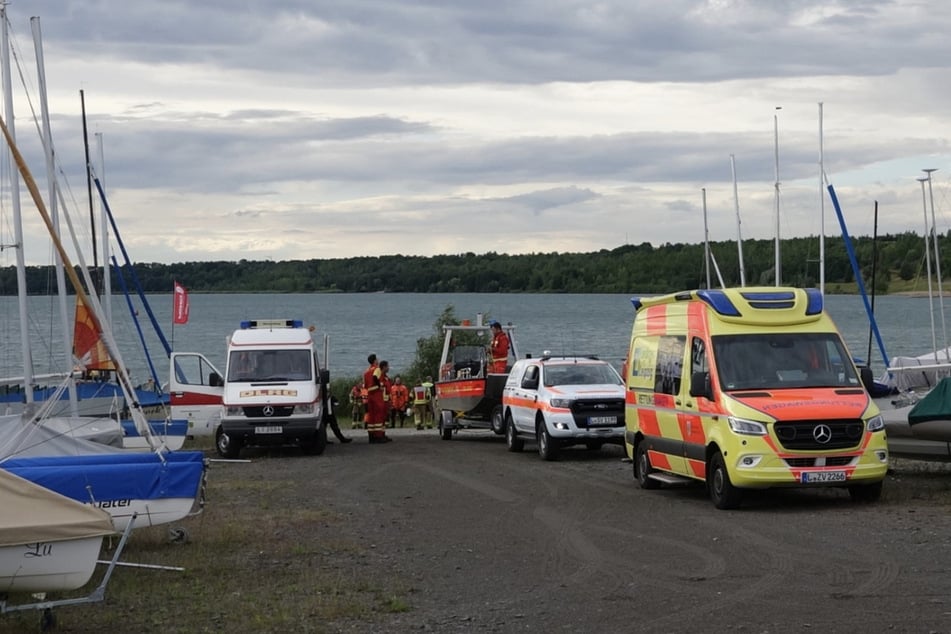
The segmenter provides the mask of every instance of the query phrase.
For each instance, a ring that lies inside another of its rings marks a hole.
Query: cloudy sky
[[[580,252],[638,243],[703,242],[702,189],[705,193],[711,240],[735,240],[738,230],[730,158],[734,155],[742,237],[774,239],[776,230],[774,131],[778,130],[781,236],[817,235],[822,231],[819,182],[819,102],[823,104],[824,164],[854,235],[872,235],[874,201],[879,203],[879,233],[924,230],[920,169],[936,168],[933,185],[938,231],[946,231],[950,177],[951,3],[933,0],[275,0],[248,2],[237,0],[15,0],[8,6],[18,141],[44,189],[44,168],[31,107],[40,107],[30,16],[40,16],[53,136],[70,217],[81,225],[88,216],[79,92],[84,91],[89,135],[101,135],[105,186],[130,256],[137,262],[331,258],[391,254]],[[48,263],[49,248],[34,206],[23,205],[28,263]],[[12,244],[8,184],[3,184],[1,241]],[[825,199],[826,234],[839,234],[834,211]]]

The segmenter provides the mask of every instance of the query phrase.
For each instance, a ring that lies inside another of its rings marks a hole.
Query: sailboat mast
[[[819,192],[820,214],[819,249],[819,285],[820,293],[823,297],[825,293],[825,258],[824,229],[825,225],[824,216],[824,202],[825,198],[824,183],[823,109],[823,103],[819,101],[818,106],[819,122],[818,126],[819,144]]]
[[[107,211],[100,196],[99,201],[101,236],[102,266],[102,292],[104,299],[105,318],[110,328],[113,324],[111,292],[111,276],[110,272],[111,252],[109,237],[109,219]],[[98,171],[100,183],[104,186],[104,161],[103,138],[102,133],[95,133],[96,142]]]
[[[737,183],[735,163],[735,157],[732,153],[730,157],[733,185],[733,195],[736,219],[737,235],[737,244],[739,264],[740,286],[745,288],[745,269],[742,244],[741,226],[741,222],[738,199]]]
[[[84,95],[84,91],[80,88],[81,110],[86,170],[87,176],[87,195],[89,206],[89,213],[90,231],[92,242],[93,266],[93,271],[92,276],[94,287],[91,291],[98,295],[101,293],[101,286],[100,281],[97,277],[99,268],[98,261],[98,253],[95,218],[93,205],[91,176],[90,172],[91,168],[87,129]]]
[[[0,119],[0,129],[7,142],[13,159],[43,220],[58,254],[64,263],[65,272],[74,288],[78,300],[91,308],[89,315],[94,329],[100,333],[110,356],[116,364],[116,377],[128,402],[131,416],[139,433],[146,437],[153,449],[158,447],[141,407],[135,396],[135,389],[126,370],[111,330],[103,327],[101,304],[95,295],[89,296],[84,289],[59,237],[54,231],[52,221],[33,177],[23,157],[15,143],[6,124]],[[88,282],[92,282],[82,257],[74,232],[67,215],[66,220],[70,230],[81,266]]]
[[[780,228],[780,199],[779,192],[780,188],[779,171],[778,127],[778,114],[774,114],[774,143],[775,165],[775,236],[775,286],[781,286],[781,246],[780,241],[781,237]],[[776,111],[780,110],[782,106],[777,106]]]
[[[701,188],[702,198],[702,205],[704,229],[704,251],[705,255],[704,260],[704,266],[706,273],[706,288],[711,289],[711,284],[710,249],[707,216],[706,193],[705,188]]]
[[[38,79],[38,87],[41,111],[42,125],[50,202],[50,212],[55,232],[61,236],[57,199],[58,182],[55,176],[55,163],[50,123],[42,39],[39,17],[33,16],[31,20]],[[62,325],[62,337],[64,369],[68,377],[68,397],[71,416],[78,416],[78,399],[75,382],[72,377],[72,348],[71,325],[67,303],[67,289],[62,258],[56,257],[55,268],[59,311]]]
[[[26,403],[31,405],[34,401],[33,382],[33,360],[29,341],[26,272],[24,250],[24,242],[20,202],[19,177],[13,172],[10,185],[11,205],[16,255],[16,276],[17,280],[23,374],[23,384]],[[13,145],[15,138],[15,129],[13,125],[13,113],[12,82],[10,68],[10,50],[8,24],[6,12],[7,1],[3,0],[0,4],[0,57],[2,68],[2,85],[4,105],[4,119],[10,123],[8,145],[12,162],[15,152]]]
[[[931,274],[931,260],[929,240],[930,231],[928,217],[927,200],[926,196],[925,183],[928,179],[926,176],[917,178],[921,185],[923,205],[925,232],[925,247],[926,269],[928,282],[929,314],[931,321],[932,347],[934,351],[935,364],[939,363],[937,349],[935,326],[934,315],[933,294]]]
[[[935,270],[937,281],[939,305],[939,309],[942,325],[943,341],[945,352],[945,360],[948,360],[948,344],[943,295],[943,282],[940,264],[939,248],[938,244],[934,202],[932,184],[932,173],[938,170],[935,168],[929,168],[923,170],[927,175],[928,188],[931,212],[931,234],[935,263]]]

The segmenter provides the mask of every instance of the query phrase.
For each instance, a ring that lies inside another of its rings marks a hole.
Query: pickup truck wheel
[[[438,425],[438,429],[440,436],[443,440],[452,440],[452,428],[446,426],[444,420],[445,416],[441,415]]]
[[[217,452],[222,458],[229,459],[237,458],[240,452],[241,444],[237,439],[233,439],[225,433],[220,425],[216,432],[216,448]]]
[[[513,422],[510,414],[507,414],[505,418],[505,427],[506,443],[507,447],[510,452],[521,452],[524,447],[524,440],[518,436],[517,430]]]
[[[505,426],[502,407],[499,405],[493,409],[491,421],[491,430],[497,435],[505,435]]]
[[[742,491],[732,484],[722,455],[718,452],[712,455],[708,469],[708,478],[707,485],[711,499],[717,508],[723,510],[735,509],[739,506],[742,498]]]
[[[550,461],[556,460],[559,452],[558,450],[557,441],[552,438],[547,429],[547,426],[543,419],[537,423],[537,432],[536,432],[538,452],[540,456],[543,460]]]
[[[654,470],[651,465],[646,444],[642,441],[637,445],[633,462],[633,473],[641,488],[647,490],[660,488],[660,481],[649,477]]]

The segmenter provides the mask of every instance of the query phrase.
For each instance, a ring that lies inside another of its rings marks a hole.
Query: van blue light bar
[[[279,328],[300,328],[304,326],[302,320],[287,320],[268,319],[264,320],[245,320],[240,322],[240,329],[256,329]]]
[[[740,312],[726,294],[721,290],[717,290],[703,289],[696,292],[697,298],[705,302],[713,308],[717,313],[728,316],[733,316],[737,317],[742,316]]]

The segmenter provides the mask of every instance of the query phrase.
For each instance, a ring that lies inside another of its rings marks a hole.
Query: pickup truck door
[[[525,432],[534,432],[534,419],[537,405],[538,389],[540,378],[540,369],[538,365],[527,365],[522,376],[518,378],[515,390],[516,397],[512,407],[512,415],[518,430]]]
[[[170,359],[170,373],[168,389],[172,419],[186,419],[189,425],[188,434],[192,436],[209,436],[214,434],[220,422],[223,392],[223,376],[208,359],[199,353],[173,352]]]

